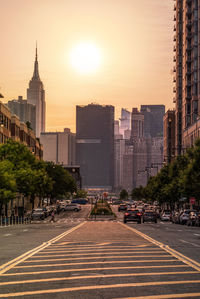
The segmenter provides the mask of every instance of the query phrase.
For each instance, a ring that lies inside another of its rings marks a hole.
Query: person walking
[[[51,216],[50,222],[55,222],[55,215],[54,211],[52,211]]]

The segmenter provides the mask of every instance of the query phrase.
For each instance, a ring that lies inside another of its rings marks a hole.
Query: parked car
[[[118,208],[118,212],[122,211],[126,211],[127,209],[127,205],[125,204],[120,204]]]
[[[157,223],[157,215],[154,211],[150,210],[146,210],[143,214],[143,223],[146,222],[153,222]]]
[[[179,223],[182,224],[186,224],[189,219],[190,210],[184,210],[186,211],[182,211],[179,216]]]
[[[75,203],[70,203],[72,204],[67,204],[65,207],[65,211],[76,211],[77,212],[81,210],[81,206],[80,205]]]
[[[194,226],[196,222],[197,217],[197,213],[193,211],[192,210],[189,214],[189,218],[187,222],[187,225],[190,226]]]
[[[172,213],[172,218],[171,216],[172,223],[178,224],[179,222],[179,213],[180,212],[176,211]]]
[[[31,216],[31,220],[44,220],[45,218],[45,214],[43,210],[43,208],[36,208],[38,209],[34,209],[32,212]]]
[[[200,224],[200,212],[197,212],[196,215],[195,226],[198,226],[199,228]]]
[[[171,211],[165,210],[167,211],[164,211],[162,212],[160,217],[161,221],[170,221],[171,217]]]
[[[73,199],[71,203],[82,204],[84,205],[88,203],[88,200],[84,198],[76,198],[78,199]]]
[[[141,219],[142,215],[139,210],[135,209],[136,210],[132,209],[131,210],[127,210],[124,214],[124,223],[126,223],[128,221],[135,221],[139,224],[141,224]]]

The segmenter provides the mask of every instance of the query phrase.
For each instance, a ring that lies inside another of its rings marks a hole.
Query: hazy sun
[[[97,71],[100,66],[101,62],[101,55],[100,51],[94,44],[87,42],[82,42],[77,45],[71,50],[70,57],[70,62],[74,69],[81,74],[88,74]]]

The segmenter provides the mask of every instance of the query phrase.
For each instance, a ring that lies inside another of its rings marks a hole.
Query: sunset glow
[[[77,45],[77,46],[73,48],[70,54],[70,62],[72,66],[78,73],[83,74],[88,74],[97,71],[101,63],[101,55],[100,51],[94,44],[87,42],[82,42]]]

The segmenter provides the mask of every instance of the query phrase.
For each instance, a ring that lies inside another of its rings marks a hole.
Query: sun
[[[99,48],[93,44],[88,42],[82,42],[78,44],[71,50],[69,58],[71,66],[79,73],[82,74],[88,74],[96,72],[99,68],[101,64],[102,59],[101,54],[101,52]]]

